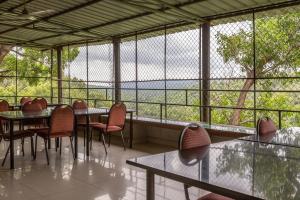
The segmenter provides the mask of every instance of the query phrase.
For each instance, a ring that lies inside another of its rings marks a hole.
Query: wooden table
[[[230,141],[212,144],[209,146],[197,148],[191,150],[179,151],[178,150],[159,154],[135,158],[125,161],[129,164],[146,170],[146,199],[151,200],[155,199],[155,175],[161,176],[181,182],[188,185],[197,187],[235,199],[243,200],[254,199],[300,199],[300,181],[299,177],[300,171],[300,149],[288,146],[275,145],[271,144],[262,144],[257,142],[237,140]]]

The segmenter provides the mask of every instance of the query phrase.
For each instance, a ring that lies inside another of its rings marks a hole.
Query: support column
[[[210,85],[210,36],[210,22],[207,22],[202,25],[202,81],[202,101],[201,101],[203,106],[209,106],[210,104],[210,91],[209,93]],[[210,115],[209,108],[205,107],[203,107],[202,112],[202,121],[207,122],[209,122]]]
[[[120,38],[114,38],[113,41],[113,64],[115,83],[115,90],[114,88],[115,96],[115,102],[117,102],[121,101],[121,89],[120,91],[121,85],[121,80],[120,63]]]
[[[51,75],[50,82],[51,80],[50,85],[51,89],[50,93],[51,99],[51,103],[53,103],[53,49],[51,49],[50,54],[50,77]]]
[[[62,95],[63,97],[62,92],[62,47],[57,47],[57,75],[58,91],[58,103],[62,103],[63,102],[62,99]]]

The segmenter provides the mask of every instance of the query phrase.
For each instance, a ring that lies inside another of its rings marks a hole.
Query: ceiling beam
[[[182,9],[179,7],[174,5],[161,0],[153,0],[156,2],[163,5],[164,7],[168,7],[173,9],[186,16],[186,17],[190,17],[203,22],[206,21],[203,18],[197,15]]]
[[[13,25],[5,23],[1,23],[0,21],[0,25],[5,26],[11,27],[13,28],[22,29],[34,31],[39,31],[49,33],[59,34],[63,34],[66,32],[62,32],[51,30],[51,28],[50,28],[46,30],[42,28],[36,27],[31,27],[33,28],[28,27],[24,27],[20,25]],[[73,34],[69,34],[71,35],[87,39],[88,38],[92,39],[96,39],[96,37],[88,36],[84,36],[74,33]]]
[[[38,43],[33,43],[27,44],[27,41],[26,40],[18,39],[12,37],[4,36],[0,36],[0,38],[2,38],[8,40],[12,40],[10,41],[6,41],[0,44],[8,43],[6,44],[17,45],[22,45],[24,44],[33,46],[38,47],[51,47],[48,45],[46,45]]]
[[[148,16],[152,14],[154,14],[154,12],[149,12],[151,11],[143,13],[136,15],[135,15],[121,19],[113,21],[100,24],[84,28],[80,29],[80,31],[89,31],[96,28],[100,28],[102,27],[111,25],[124,22],[127,21],[136,19],[142,17]],[[58,37],[62,35],[66,35],[70,33],[76,33],[76,31],[71,31],[69,32],[64,34],[60,34],[52,36],[48,36],[34,39],[28,42],[32,42],[41,40],[48,39],[55,37]],[[197,0],[192,2],[188,2],[181,4],[177,5],[178,8],[192,4],[196,2],[202,2],[207,0]],[[162,8],[157,11],[164,11],[169,10],[172,8]],[[102,37],[108,37],[104,35],[103,35]]]
[[[8,9],[8,10],[6,11],[11,12],[20,7],[22,7],[22,6],[27,4],[35,0],[27,0],[29,1],[25,1],[15,6]]]
[[[28,26],[34,24],[35,24],[42,21],[43,20],[48,20],[52,18],[57,17],[64,14],[80,9],[84,8],[88,6],[90,6],[96,3],[103,1],[104,0],[91,0],[81,4],[77,5],[70,8],[64,10],[60,12],[52,14],[52,15],[40,18],[41,19],[34,20],[28,23],[23,24],[22,26]],[[17,29],[19,28],[13,28],[3,31],[0,32],[0,35]]]
[[[164,12],[167,10],[171,10],[170,8],[168,9],[164,8],[154,9],[146,6],[140,5],[137,4],[127,0],[113,0],[113,1],[127,5],[129,5],[138,9],[141,9],[147,12],[149,12],[162,15],[167,16],[174,18],[178,20],[181,20],[193,23],[199,23],[199,20],[192,19],[184,16],[177,15],[177,14],[168,13]]]
[[[79,29],[75,27],[67,25],[62,23],[51,21],[50,21],[47,19],[40,19],[39,18],[40,22],[45,22],[53,25],[58,26],[72,30],[78,30],[79,32]],[[24,5],[34,1],[35,0],[29,0],[27,1],[15,6],[8,9],[7,12],[11,12],[15,14],[17,13],[14,13],[14,10]],[[84,32],[90,35],[92,35],[96,37],[102,37],[102,35],[88,31],[86,31]],[[23,24],[22,27],[25,27]]]

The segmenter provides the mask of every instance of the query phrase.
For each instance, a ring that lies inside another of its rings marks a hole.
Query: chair
[[[35,153],[37,149],[37,141],[38,137],[40,137],[44,140],[47,163],[49,166],[49,159],[47,147],[47,142],[52,138],[60,138],[60,153],[61,155],[62,142],[62,138],[64,137],[68,137],[70,138],[71,148],[74,160],[75,158],[72,139],[73,135],[74,127],[74,118],[75,120],[73,109],[69,106],[57,106],[52,112],[51,118],[50,121],[50,127],[48,128],[41,129],[37,131],[35,147]],[[36,158],[36,152],[35,154],[35,160]]]
[[[35,98],[33,101],[33,102],[37,102],[41,104],[42,108],[42,109],[46,109],[48,104],[46,99],[42,97],[37,97],[39,98]]]
[[[86,116],[79,116],[76,118],[77,122],[76,120],[77,124],[76,122],[78,128],[82,128],[83,129],[84,137],[84,146],[85,146],[86,130],[85,128],[87,124],[86,120]],[[74,101],[72,106],[73,110],[77,110],[86,109],[88,108],[87,103],[82,100],[76,100]]]
[[[178,148],[180,151],[185,150],[201,147],[209,146],[211,144],[211,140],[209,135],[205,129],[200,126],[201,125],[194,123],[192,123],[185,127],[180,135],[178,144]],[[198,199],[199,200],[231,200],[233,199],[224,196],[213,193],[210,193]],[[184,188],[185,194],[186,199],[189,200],[189,195],[188,188],[191,186],[184,184]]]
[[[107,124],[101,123],[95,123],[91,124],[92,129],[95,129],[100,131],[100,134],[102,134],[102,140],[105,150],[105,151],[107,155],[107,150],[105,145],[105,141],[104,134],[108,135],[109,137],[109,142],[108,144],[110,147],[111,133],[118,132],[122,133],[121,134],[124,150],[126,150],[126,147],[124,138],[123,131],[125,127],[126,113],[126,107],[124,103],[115,103],[111,108],[109,112]]]
[[[273,120],[268,117],[264,117],[259,119],[258,118],[256,129],[257,129],[257,133],[259,136],[263,136],[272,135],[276,133],[277,129],[277,128]]]
[[[13,136],[13,140],[16,140],[21,139],[22,141],[22,151],[24,157],[24,138],[30,137],[31,139],[31,154],[33,157],[34,159],[34,150],[33,137],[34,133],[28,130],[21,130],[17,131],[14,131]],[[9,132],[5,132],[3,129],[2,122],[3,122],[1,119],[0,124],[1,122],[0,130],[0,134],[4,141],[10,141],[11,137]],[[10,149],[10,144],[7,150],[4,158],[2,162],[2,166],[4,166],[6,159]]]
[[[10,111],[9,110],[9,103],[5,100],[0,100],[0,112]],[[6,120],[2,119],[0,119],[1,123],[2,124],[0,125],[4,127],[1,127],[1,128],[5,127],[4,128],[6,131],[8,127],[8,124]],[[2,141],[2,137],[0,135],[0,142]]]
[[[26,102],[31,101],[33,100],[29,97],[22,97],[20,100],[20,105],[23,106]]]
[[[40,103],[36,101],[27,101],[22,107],[21,109],[23,113],[23,114],[27,115],[25,114],[39,113],[43,111],[42,107]],[[39,128],[45,128],[45,123],[43,119],[27,119],[22,121],[22,128],[24,131],[24,126],[29,126],[29,129],[32,131]]]

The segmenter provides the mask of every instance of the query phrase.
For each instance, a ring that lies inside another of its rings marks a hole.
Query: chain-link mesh
[[[127,108],[133,109],[137,110],[137,104],[136,104],[138,91],[137,90],[137,85],[136,81],[137,77],[136,68],[136,41],[134,40],[132,41],[126,42],[122,42],[120,46],[120,56],[121,83],[121,100],[125,102]],[[134,113],[137,114],[137,112]]]
[[[253,64],[254,47],[253,38],[253,22],[251,15],[245,15],[238,18],[226,19],[226,21],[220,20],[213,21],[211,29],[210,42],[210,105],[214,107],[221,107],[254,108],[254,95],[253,91],[254,87],[254,74],[255,72]],[[213,109],[211,119],[213,123],[224,124],[243,125],[254,126],[254,113],[250,111],[235,109]]]
[[[299,31],[299,13],[295,7],[288,7],[269,12],[256,13],[242,16],[211,21],[210,32],[210,68],[208,93],[210,97],[209,103],[212,123],[254,126],[256,119],[263,116],[270,116],[279,124],[286,126],[298,125],[299,113],[286,111],[300,110],[299,103],[299,44],[300,40]],[[204,81],[201,72],[201,32],[196,26],[191,29],[168,29],[157,32],[138,35],[122,41],[120,50],[121,72],[121,100],[125,102],[128,108],[137,109],[138,116],[187,121],[196,121],[200,120],[201,93],[205,92],[201,87]],[[77,46],[64,46],[62,54],[62,81],[63,103],[71,103],[76,99],[83,99],[88,100],[90,106],[110,106],[114,99],[115,86],[113,64],[113,44],[94,43]],[[53,62],[51,71],[51,51],[41,51],[36,49],[18,47],[12,49],[0,64],[2,89],[0,95],[11,103],[19,102],[19,96],[44,96],[56,103],[58,95],[57,64],[57,51],[53,51]],[[235,109],[231,107],[237,107],[242,109]]]
[[[137,60],[138,64],[137,68],[138,76],[138,102],[145,102],[138,105],[139,111],[138,110],[139,115],[144,116],[156,118],[160,118],[161,114],[160,109],[160,104],[165,104],[165,61],[165,38],[161,32],[161,35],[148,38],[144,39],[144,38],[149,36],[142,35],[138,36],[137,47]]]

